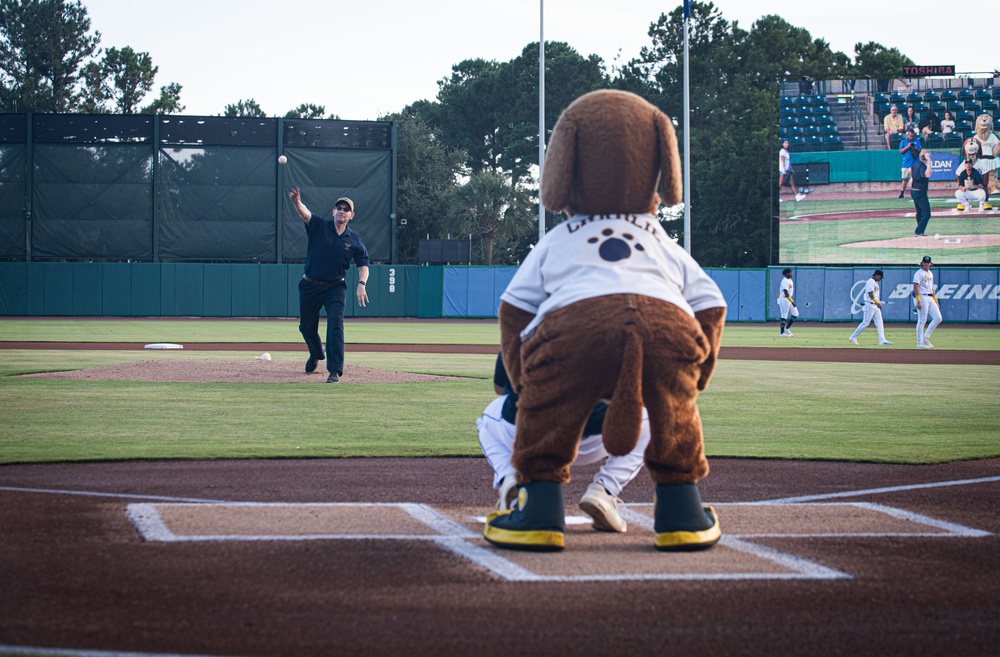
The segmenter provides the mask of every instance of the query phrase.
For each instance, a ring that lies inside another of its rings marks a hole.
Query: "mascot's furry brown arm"
[[[562,547],[561,484],[566,483],[586,419],[598,399],[611,400],[602,429],[607,452],[621,456],[634,449],[640,433],[643,406],[648,411],[651,437],[644,459],[657,488],[656,547],[660,549],[698,549],[712,545],[720,536],[713,511],[702,507],[695,483],[708,473],[696,396],[709,382],[717,360],[727,307],[716,284],[663,230],[655,215],[661,199],[672,205],[682,201],[680,157],[671,120],[658,109],[632,93],[606,90],[586,94],[567,107],[555,127],[546,157],[541,186],[542,201],[551,211],[565,211],[571,218],[551,230],[526,259],[503,295],[499,315],[503,362],[519,401],[512,463],[518,472],[519,498],[536,499],[535,509],[523,503],[488,520],[485,537],[496,545],[526,549],[558,549]]]

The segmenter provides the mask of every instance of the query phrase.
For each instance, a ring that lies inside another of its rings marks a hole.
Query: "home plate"
[[[171,343],[153,343],[149,344],[146,344],[144,348],[147,349],[183,349],[183,345],[179,344]]]

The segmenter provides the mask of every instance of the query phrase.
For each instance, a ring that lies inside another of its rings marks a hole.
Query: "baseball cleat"
[[[601,484],[591,483],[579,503],[579,508],[593,520],[593,528],[600,531],[617,532],[626,532],[627,524],[618,512],[618,505],[621,500],[610,494]]]
[[[716,544],[721,537],[717,515],[713,508],[702,504],[697,488],[694,484],[678,484],[674,485],[658,484],[654,499],[654,546],[659,551],[693,551],[707,549]]]
[[[786,329],[784,333],[785,337],[793,337],[793,333],[789,330]]]
[[[340,381],[340,378],[337,372],[331,372],[326,380],[327,383],[335,383]]]
[[[990,210],[992,209],[992,205],[988,202],[983,205],[983,209],[986,210]]]
[[[314,358],[310,356],[305,363],[304,370],[307,374],[315,372],[317,368],[318,363],[318,359]]]
[[[880,345],[892,345],[893,343],[893,342],[886,340],[884,340],[879,342]]]
[[[956,206],[956,210],[960,211],[964,211],[966,209],[965,205],[960,203]]]
[[[931,344],[928,339],[925,338],[923,344],[927,347],[925,348],[934,349],[934,345]]]
[[[918,343],[917,348],[922,349],[933,349],[933,346],[928,343]]]
[[[537,481],[518,486],[516,506],[510,510],[492,512],[487,518],[483,537],[496,547],[532,551],[558,551],[564,549],[565,517],[561,484],[554,482]]]
[[[857,346],[858,342],[855,338],[851,338],[850,337],[849,342]]]

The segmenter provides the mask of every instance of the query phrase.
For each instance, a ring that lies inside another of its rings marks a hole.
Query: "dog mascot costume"
[[[993,208],[989,202],[991,192],[995,190],[997,184],[995,171],[1000,167],[1000,140],[993,131],[994,127],[993,118],[988,114],[982,114],[977,117],[975,124],[975,135],[965,140],[962,150],[965,158],[973,160],[974,166],[983,175],[983,186],[986,198],[983,207],[984,211]]]
[[[504,366],[519,397],[515,441],[511,462],[518,474],[517,499],[512,509],[490,514],[484,530],[485,539],[500,547],[541,551],[563,550],[566,519],[561,485],[568,482],[585,422],[598,399],[611,400],[603,428],[605,447],[611,455],[627,455],[639,437],[643,406],[647,409],[652,437],[643,458],[656,486],[654,547],[668,551],[707,549],[721,537],[715,510],[702,504],[696,483],[708,473],[696,397],[709,381],[717,360],[727,307],[719,288],[686,251],[669,238],[656,218],[658,181],[666,205],[682,201],[680,160],[671,119],[637,94],[602,89],[579,97],[564,111],[553,130],[541,182],[542,202],[551,211],[564,211],[570,218],[549,231],[529,254],[502,295],[499,316]]]

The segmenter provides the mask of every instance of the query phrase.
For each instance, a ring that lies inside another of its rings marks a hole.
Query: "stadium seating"
[[[932,149],[940,149],[945,147],[945,143],[944,136],[938,132],[932,132],[925,136],[925,147]]]
[[[825,150],[822,137],[818,135],[813,135],[805,137],[805,145],[807,151],[821,151]]]
[[[939,118],[943,116],[944,111],[948,111],[947,105],[939,100],[937,101],[928,101],[928,108],[933,111],[937,114]]]
[[[947,109],[954,114],[960,111],[964,110],[964,103],[960,101],[956,100],[947,101]]]
[[[991,88],[981,88],[976,90],[975,95],[975,99],[981,102],[993,99],[993,94]]]
[[[944,102],[948,102],[952,101],[957,100],[957,94],[952,90],[948,89],[941,92],[941,100]]]
[[[900,148],[900,144],[903,136],[897,133],[890,136],[890,148],[894,150],[898,150]]]
[[[915,112],[920,113],[925,112],[928,108],[928,104],[922,100],[918,100],[911,103],[913,107]]]
[[[891,103],[899,105],[901,103],[906,102],[906,96],[901,93],[897,92],[892,92],[889,99]]]
[[[909,103],[913,103],[919,101],[923,102],[924,97],[921,93],[915,92],[911,92],[906,95],[906,101]]]
[[[941,100],[941,95],[933,90],[929,90],[924,94],[923,98],[927,103],[940,102]]]
[[[982,109],[982,103],[976,100],[964,101],[964,109],[973,112],[977,114],[981,113]]]
[[[958,94],[958,100],[962,101],[971,100],[975,100],[975,92],[970,89],[962,89]]]
[[[956,126],[956,130],[959,122],[963,122],[974,123],[976,116],[975,112],[968,110],[964,109],[955,113]]]
[[[838,135],[825,135],[823,138],[823,150],[832,151],[844,151],[844,145]]]
[[[982,103],[983,107],[983,111],[988,111],[996,119],[996,114],[1000,109],[1000,101],[991,98],[983,101]]]

